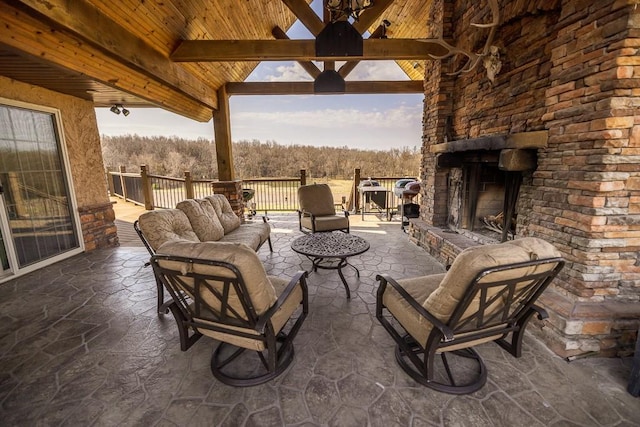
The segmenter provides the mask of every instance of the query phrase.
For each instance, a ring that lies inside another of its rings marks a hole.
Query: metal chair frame
[[[263,343],[265,350],[255,351],[263,368],[259,373],[242,376],[224,371],[247,349],[221,341],[214,350],[211,359],[211,370],[214,376],[223,383],[234,386],[251,386],[264,383],[280,375],[292,362],[294,354],[293,341],[308,313],[308,294],[306,280],[307,272],[299,271],[289,282],[287,286],[274,305],[258,316],[250,299],[246,285],[239,270],[233,264],[215,260],[207,260],[165,255],[153,255],[151,262],[156,278],[166,287],[172,298],[169,308],[174,316],[178,327],[181,350],[186,351],[202,337],[202,330],[210,330],[235,336],[259,341]],[[301,304],[302,308],[297,318],[285,334],[284,330],[276,333],[270,320],[297,286],[301,287],[303,296]],[[224,275],[206,275],[169,269],[159,265],[164,260],[190,264],[192,266],[196,264],[218,267],[229,273]],[[203,290],[220,302],[220,307],[217,311],[202,299]],[[233,307],[228,301],[229,295],[237,295],[240,302],[240,307]],[[251,329],[256,334],[240,331],[236,328]],[[211,283],[220,283],[221,287],[217,290]],[[194,285],[187,284],[185,278],[192,280]]]
[[[173,300],[164,301],[164,290],[162,285],[156,276],[157,296],[157,314],[167,314],[169,311],[169,307]],[[145,247],[151,256],[155,256],[155,252],[141,230],[139,224],[139,220],[134,220],[133,227]],[[274,252],[270,235],[267,240],[269,246],[270,252]],[[268,223],[268,218],[263,215],[263,222]],[[147,267],[151,265],[150,260],[143,265]],[[262,247],[262,243],[256,250],[256,252]]]
[[[442,322],[411,297],[407,291],[396,281],[387,275],[377,275],[376,279],[381,282],[377,292],[376,317],[396,342],[395,357],[401,368],[417,382],[433,389],[452,394],[468,394],[478,390],[486,384],[487,372],[486,367],[481,357],[473,347],[473,342],[483,338],[498,336],[494,341],[515,357],[522,357],[522,342],[526,326],[533,315],[537,314],[540,321],[549,317],[546,311],[534,303],[564,266],[564,259],[557,257],[488,268],[478,273],[467,289],[462,300],[458,304],[447,322]],[[417,343],[396,321],[397,327],[393,325],[390,320],[394,316],[384,307],[383,296],[388,285],[392,286],[411,306],[421,316],[434,326],[425,343]],[[465,384],[459,384],[455,380],[447,357],[447,353],[474,360],[476,365],[476,377]],[[511,280],[491,281],[491,274],[527,267],[539,266],[545,264],[556,264],[556,266],[546,271]],[[440,354],[449,383],[436,381],[435,364],[436,354]],[[479,295],[479,304],[477,310],[471,315],[463,319],[463,315]],[[503,305],[497,309],[491,305],[499,299],[503,299]],[[493,288],[499,289],[494,294],[488,291]],[[464,347],[464,343],[469,343],[469,347]]]

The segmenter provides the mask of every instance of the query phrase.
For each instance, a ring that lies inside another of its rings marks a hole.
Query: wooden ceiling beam
[[[213,96],[214,92],[210,86],[137,38],[125,30],[119,25],[104,15],[96,8],[83,0],[48,0],[44,2],[37,0],[19,0],[15,2],[21,10],[38,20],[43,20],[63,31],[67,31],[99,48],[107,54],[128,65],[151,78],[160,81],[164,84],[208,106],[213,109],[217,108],[217,98]]]
[[[228,95],[303,95],[314,94],[313,82],[231,82],[226,84],[227,91]],[[423,81],[405,80],[407,81],[346,81],[346,87],[345,94],[397,94],[424,93]]]
[[[318,35],[324,29],[324,24],[322,21],[305,0],[283,0],[282,1],[294,14],[307,29],[311,32],[314,37]]]
[[[20,10],[4,4],[0,9],[0,39],[3,43],[16,51],[38,58],[45,63],[49,63],[61,68],[79,73],[107,86],[136,96],[160,107],[199,121],[209,121],[212,116],[212,108],[136,70],[125,65],[102,51],[64,31],[60,31]]]
[[[387,60],[418,60],[431,59],[431,56],[443,56],[448,51],[435,40],[424,39],[419,41],[412,39],[364,39],[363,44],[363,56],[340,56],[322,57],[316,56],[315,40],[183,40],[171,55],[171,59],[176,62],[209,62],[232,61],[283,61],[290,60],[294,61]]]

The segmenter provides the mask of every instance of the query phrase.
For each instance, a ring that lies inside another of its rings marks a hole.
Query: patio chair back
[[[299,211],[298,209],[300,231],[313,233],[323,231],[342,231],[349,232],[349,220],[347,210],[340,215],[336,213],[334,198],[329,185],[325,184],[312,184],[299,187],[298,191]]]
[[[524,330],[532,315],[537,313],[540,318],[546,318],[546,312],[534,303],[563,267],[564,261],[553,246],[539,239],[526,238],[499,244],[471,248],[460,253],[447,273],[397,281],[387,276],[377,276],[381,283],[378,292],[377,317],[398,344],[396,356],[402,368],[418,382],[438,390],[456,394],[469,393],[480,389],[486,381],[486,371],[483,361],[473,347],[493,340],[514,356],[520,358]],[[454,379],[446,357],[450,353],[478,361],[478,375],[462,384]],[[434,364],[436,354],[440,354],[450,383],[443,383],[435,380]],[[400,326],[396,327],[384,316],[386,312],[396,319]]]
[[[212,372],[220,381],[233,385],[254,385],[269,380],[281,372],[293,358],[292,341],[307,313],[307,292],[304,272],[297,273],[293,281],[267,275],[261,261],[253,250],[244,244],[223,242],[209,242],[193,243],[185,241],[174,241],[161,246],[151,261],[156,275],[171,295],[173,302],[169,307],[176,318],[179,328],[182,351],[186,350],[203,334],[221,342],[212,359]],[[266,374],[244,378],[230,368],[232,372],[225,372],[228,363],[245,349],[253,350],[261,354],[260,358],[264,363]],[[284,328],[296,311],[300,312],[290,328],[285,334]],[[230,347],[232,355],[224,354]]]

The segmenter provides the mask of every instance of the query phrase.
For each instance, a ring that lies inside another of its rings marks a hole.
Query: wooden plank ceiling
[[[316,36],[324,26],[323,19],[314,14],[309,5],[312,0],[174,0],[154,1],[132,0],[0,0],[0,75],[93,101],[97,107],[124,103],[127,107],[157,106],[200,121],[208,121],[218,106],[217,90],[229,82],[236,84],[232,93],[251,93],[261,88],[244,89],[236,85],[244,81],[261,60],[276,60],[278,55],[299,61],[314,78],[323,68],[310,61],[324,60],[325,69],[333,69],[335,60],[350,60],[339,73],[346,76],[360,58],[317,58],[309,49],[303,54],[293,46],[300,45],[311,46],[312,41],[289,41],[284,33],[298,18]],[[365,43],[366,56],[376,59],[395,59],[411,80],[417,81],[413,86],[394,84],[348,86],[347,90],[374,92],[405,92],[420,88],[424,68],[420,66],[429,53],[437,52],[438,47],[403,39],[423,39],[427,37],[427,25],[432,0],[376,0],[373,7],[364,12],[354,26],[357,32],[374,34]],[[181,48],[200,41],[215,43],[217,48],[195,46],[197,58],[178,57]],[[271,49],[260,55],[259,49],[277,40],[277,54]],[[384,40],[380,25],[383,19],[389,22]],[[288,90],[310,90],[308,86],[292,84]],[[284,90],[280,87],[273,89],[274,94]]]

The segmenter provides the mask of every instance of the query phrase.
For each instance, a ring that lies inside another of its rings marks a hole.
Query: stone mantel
[[[434,154],[458,152],[474,150],[491,150],[514,149],[538,149],[547,147],[548,131],[544,130],[540,131],[524,132],[505,135],[493,135],[469,139],[450,141],[430,146],[429,151]]]

